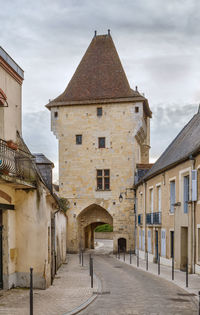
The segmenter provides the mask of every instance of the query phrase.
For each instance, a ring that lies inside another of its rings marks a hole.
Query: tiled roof
[[[33,154],[35,157],[35,163],[38,164],[43,164],[52,165],[53,168],[54,166],[53,162],[52,162],[48,159],[47,158],[44,154],[40,153],[35,153]]]
[[[144,177],[143,179],[146,180],[156,175],[166,169],[170,168],[175,165],[189,158],[193,154],[200,152],[200,109],[193,117],[189,122],[181,131],[173,141],[167,148],[161,156],[155,163],[149,171]]]
[[[48,104],[47,107],[61,105],[65,105],[70,102],[79,101],[77,102],[100,100],[131,98],[131,100],[139,100],[144,102],[145,109],[148,115],[151,116],[151,111],[150,111],[147,99],[138,92],[131,89],[117,52],[114,43],[110,34],[105,35],[99,35],[94,37],[68,85],[63,93]]]

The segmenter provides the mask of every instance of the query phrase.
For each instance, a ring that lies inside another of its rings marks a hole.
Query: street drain
[[[177,295],[182,296],[196,296],[196,294],[192,293],[177,293]]]
[[[190,301],[186,299],[176,298],[170,298],[169,300],[176,302],[190,302]]]
[[[110,291],[104,291],[102,292],[93,292],[93,294],[101,295],[105,295],[110,294]]]

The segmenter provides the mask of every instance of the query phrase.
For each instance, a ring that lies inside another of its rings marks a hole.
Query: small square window
[[[82,143],[82,135],[76,135],[76,143],[77,145],[81,145]]]
[[[97,110],[97,116],[102,116],[103,113],[102,108],[103,107],[98,107]]]
[[[58,116],[58,112],[56,112],[58,111],[54,112],[54,118],[57,118]]]
[[[139,111],[139,107],[137,105],[135,108],[135,113],[138,113]]]
[[[101,148],[105,148],[105,137],[99,137],[98,140],[98,147]]]

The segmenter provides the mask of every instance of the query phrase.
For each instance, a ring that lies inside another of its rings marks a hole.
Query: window
[[[103,107],[98,107],[97,110],[97,116],[102,116],[103,113],[102,108]]]
[[[109,190],[110,188],[110,170],[106,169],[107,170],[97,170],[97,190]]]
[[[151,247],[151,230],[148,230],[148,251],[150,254],[152,250]]]
[[[81,145],[82,143],[82,135],[76,135],[76,143],[77,145]]]
[[[184,178],[183,185],[184,185],[183,190],[183,197],[184,209],[184,213],[188,213],[188,209],[189,193],[189,175],[185,176],[184,176],[183,180]]]
[[[166,233],[164,229],[162,230],[161,231],[161,256],[165,257],[166,255]]]
[[[56,112],[58,111],[54,112],[54,118],[57,118],[58,116],[58,112]]]
[[[153,212],[153,189],[150,189],[150,211]]]
[[[175,185],[175,181],[171,181],[170,184],[170,212],[173,213],[174,213],[174,205],[176,201]]]
[[[161,186],[158,186],[157,189],[157,208],[160,213],[161,211]]]
[[[105,148],[105,137],[99,137],[98,140],[98,148]]]
[[[139,111],[139,107],[136,106],[135,109],[135,113],[138,113]]]

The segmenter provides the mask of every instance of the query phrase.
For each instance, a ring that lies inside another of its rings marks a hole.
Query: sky
[[[91,41],[96,29],[98,34],[105,34],[109,28],[132,89],[137,85],[140,92],[145,94],[148,99],[153,115],[151,122],[151,147],[150,156],[152,163],[156,160],[193,115],[197,112],[200,99],[200,0],[111,0],[107,1],[103,0],[39,0],[30,1],[24,0],[0,0],[1,9],[0,16],[0,44],[22,68],[25,72],[25,79],[23,85],[23,136],[32,153],[42,152],[55,163],[54,180],[58,178],[58,151],[57,140],[50,130],[50,113],[45,107],[49,100],[54,98],[63,92]]]

